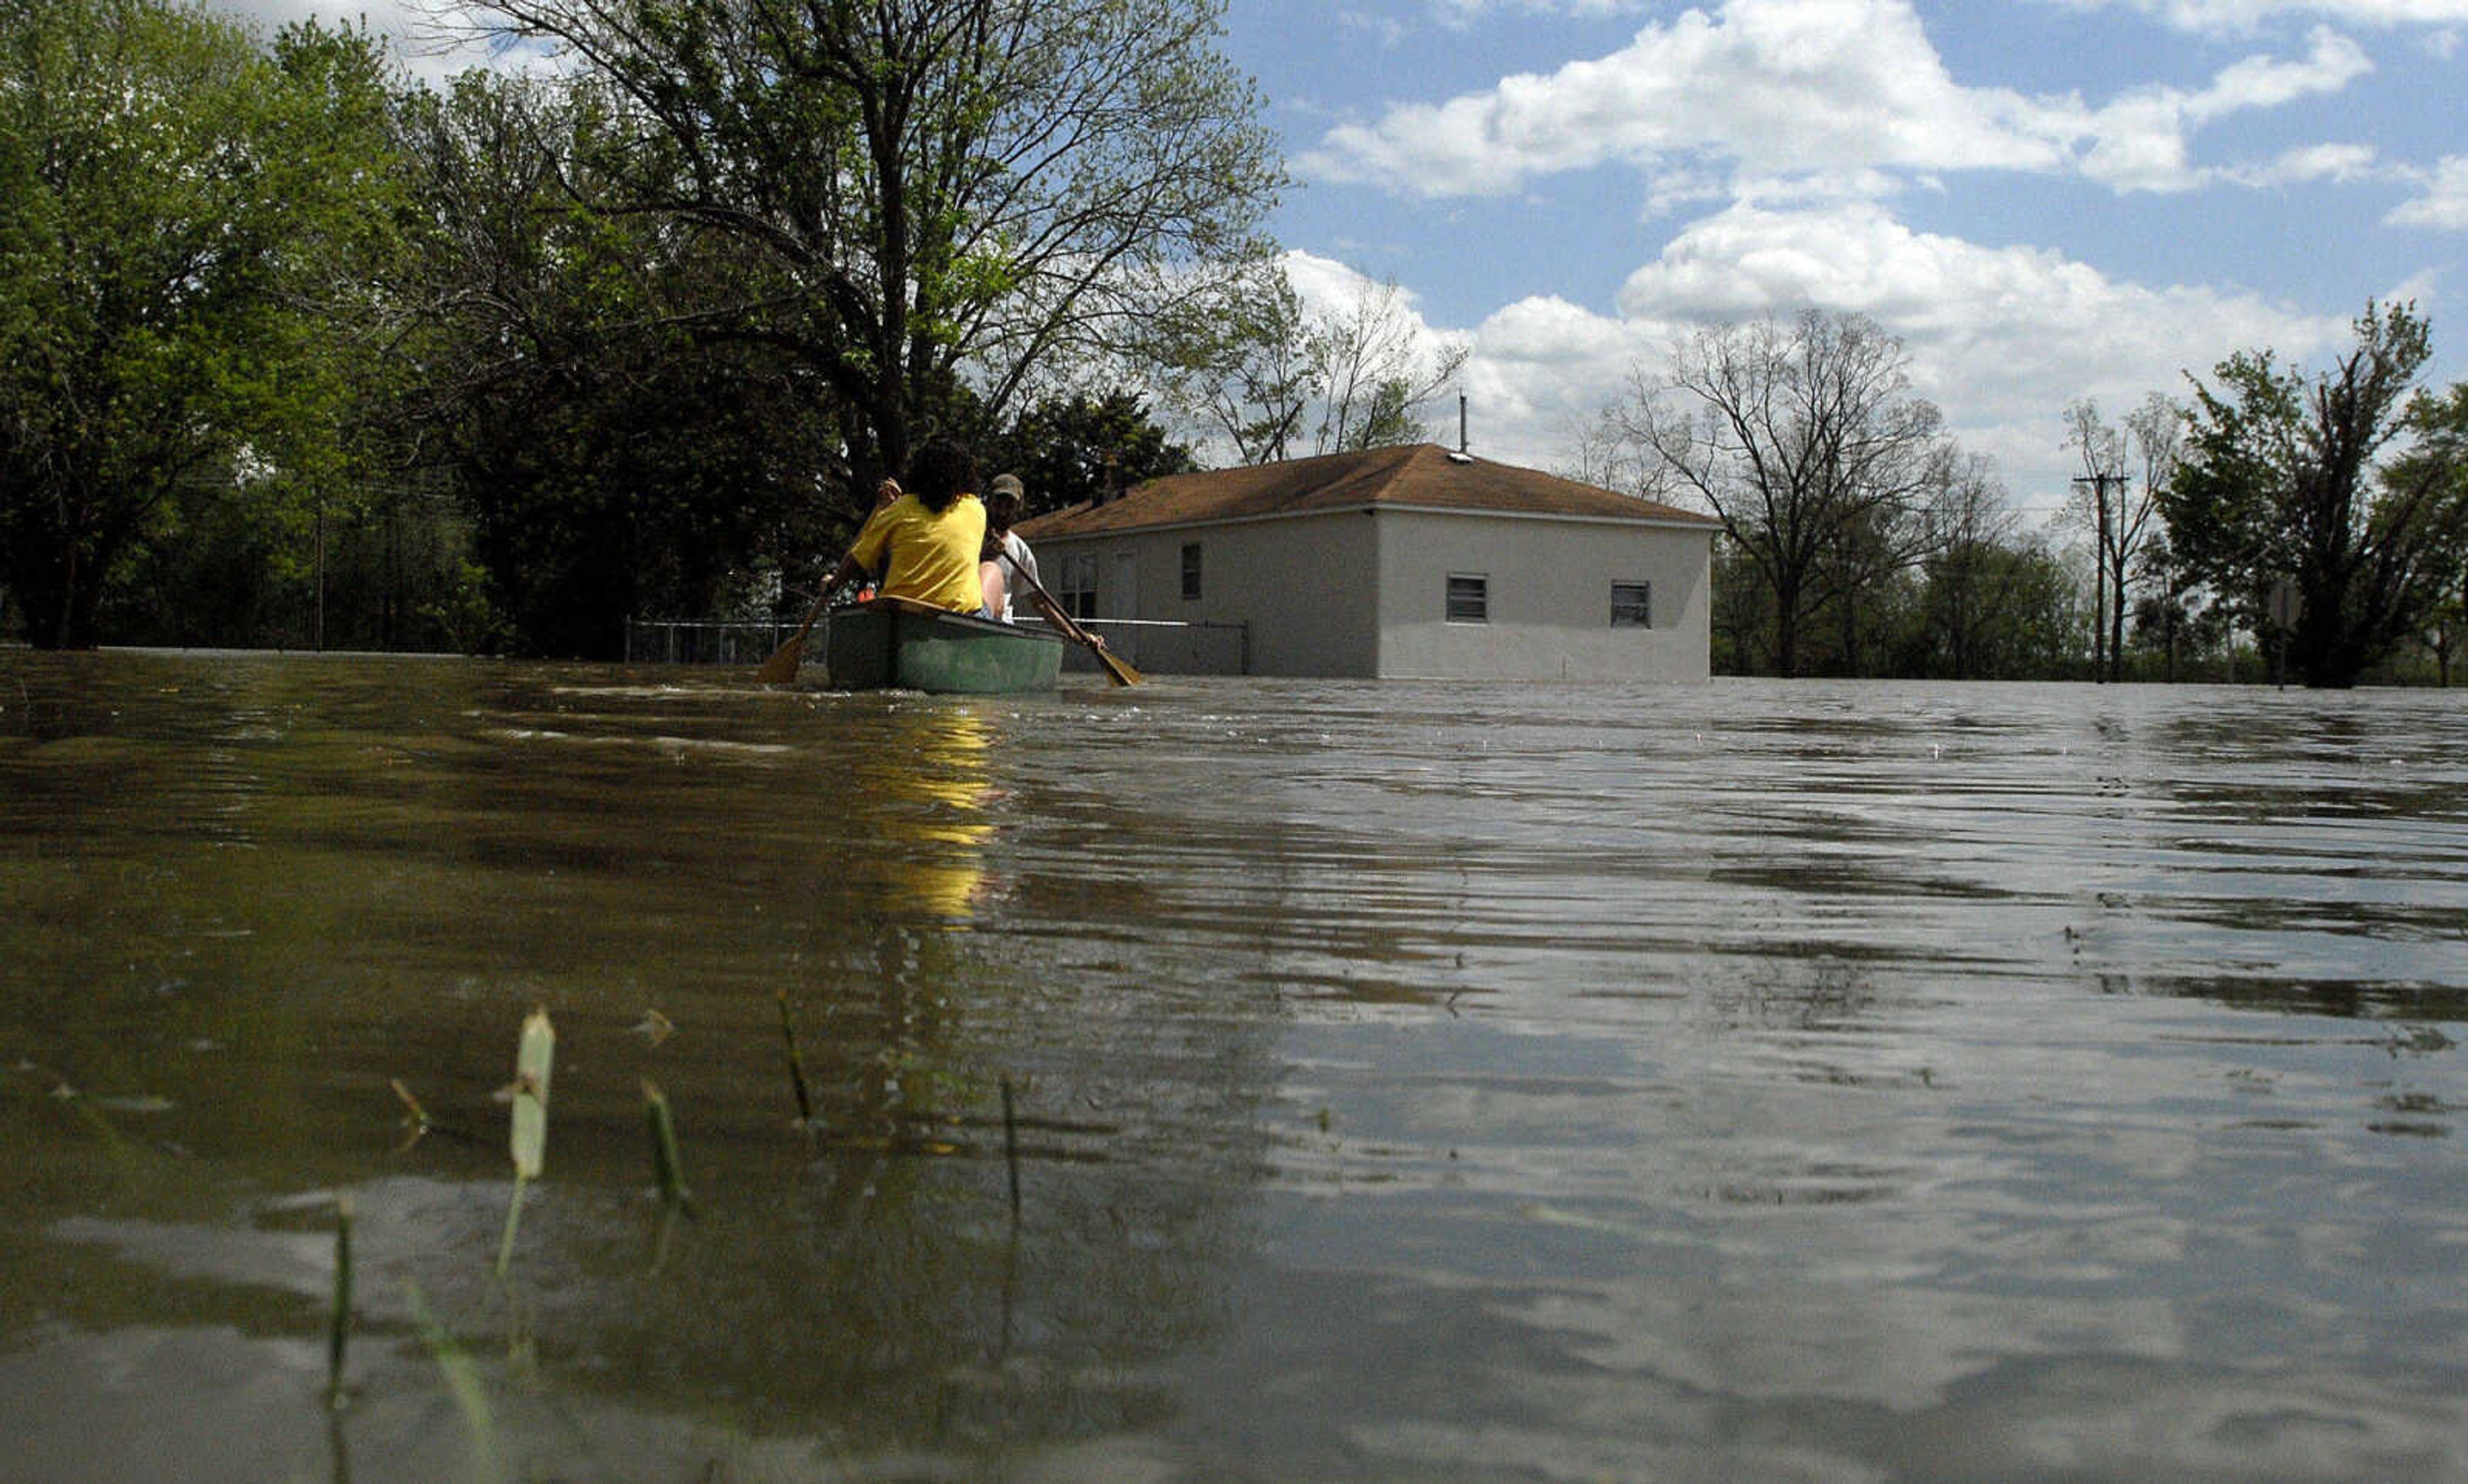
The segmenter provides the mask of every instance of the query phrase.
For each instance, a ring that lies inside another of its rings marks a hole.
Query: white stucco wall
[[[1555,517],[1501,516],[1389,509],[1378,514],[1383,638],[1376,674],[1382,676],[1703,682],[1709,674],[1711,536],[1704,530]],[[1487,579],[1488,622],[1451,625],[1446,618],[1447,580],[1454,573]],[[1651,583],[1652,628],[1610,628],[1611,592],[1613,582]]]
[[[1378,661],[1375,586],[1367,578],[1376,568],[1375,520],[1360,511],[1235,524],[1206,525],[1073,540],[1058,538],[1036,543],[1037,556],[1048,587],[1057,587],[1063,554],[1093,551],[1101,555],[1098,617],[1247,624],[1249,667],[1252,674],[1316,676],[1372,675]],[[1182,552],[1192,542],[1201,546],[1201,594],[1196,602],[1181,598]],[[1136,593],[1126,594],[1124,559],[1131,560],[1130,583]]]
[[[1709,670],[1711,541],[1707,531],[1626,522],[1385,509],[1035,542],[1043,580],[1059,593],[1066,555],[1094,552],[1100,559],[1097,617],[1247,624],[1248,672],[1270,675],[1420,678],[1703,681]],[[1484,625],[1450,624],[1445,619],[1448,577],[1476,573],[1488,579],[1489,619]],[[1614,582],[1651,583],[1653,628],[1610,628],[1611,585]],[[1181,597],[1182,549],[1195,542],[1201,548],[1201,592],[1196,601]]]

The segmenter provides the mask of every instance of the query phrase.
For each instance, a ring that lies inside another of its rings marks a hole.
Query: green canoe
[[[830,612],[825,641],[826,683],[838,691],[893,688],[943,694],[1001,695],[1055,690],[1058,684],[1064,640],[1042,625],[1009,625],[888,599],[878,599]]]

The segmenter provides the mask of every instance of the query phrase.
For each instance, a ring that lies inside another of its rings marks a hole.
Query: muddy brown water
[[[999,701],[768,692],[722,672],[313,657],[0,654],[0,1477],[27,1480],[2398,1480],[2468,1476],[2468,696],[2446,693],[1751,683],[1653,689],[1175,680]],[[514,1039],[535,1005],[556,1022],[548,1153],[500,1278]],[[326,1404],[337,1195],[355,1212],[346,1397]],[[674,1107],[693,1217],[657,1199],[641,1099],[649,1078]],[[781,1020],[786,1004],[814,1116],[801,1122]]]

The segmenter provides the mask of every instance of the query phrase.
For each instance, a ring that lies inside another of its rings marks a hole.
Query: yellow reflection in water
[[[971,919],[991,895],[984,850],[996,832],[988,809],[998,793],[987,767],[994,738],[981,719],[967,711],[919,713],[919,725],[894,756],[882,758],[867,774],[884,892],[892,904],[958,923]]]

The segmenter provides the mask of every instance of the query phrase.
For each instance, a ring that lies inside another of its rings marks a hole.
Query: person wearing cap
[[[1024,487],[1017,476],[1007,472],[996,475],[990,485],[987,505],[988,530],[980,573],[983,600],[989,612],[1005,622],[1013,622],[1023,598],[1034,604],[1040,578],[1036,561],[1028,543],[1011,528],[1024,510]]]
[[[979,574],[987,613],[1005,622],[1015,622],[1017,600],[1024,599],[1052,628],[1102,651],[1108,648],[1105,638],[1077,628],[1040,584],[1037,562],[1028,543],[1010,528],[1024,507],[1024,489],[1016,474],[997,474],[989,489],[988,528]]]

